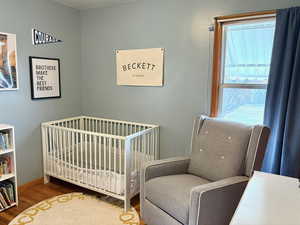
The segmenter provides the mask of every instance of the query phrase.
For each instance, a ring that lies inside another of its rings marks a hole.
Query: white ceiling
[[[87,9],[94,8],[106,7],[114,5],[119,4],[127,3],[136,1],[138,0],[53,0],[55,1],[70,7],[81,10]]]

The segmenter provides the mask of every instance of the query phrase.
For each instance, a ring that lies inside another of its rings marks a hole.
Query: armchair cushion
[[[183,224],[188,224],[188,213],[189,207],[190,195],[192,188],[200,185],[209,183],[210,181],[193,175],[187,174],[178,174],[180,175],[175,175],[159,177],[150,180],[146,182],[145,187],[145,195],[146,199],[170,215]]]
[[[243,175],[245,170],[245,159],[251,133],[252,127],[237,123],[208,118],[202,119],[195,124],[192,142],[192,151],[191,160],[188,171],[190,173],[212,181],[215,181],[230,177]]]

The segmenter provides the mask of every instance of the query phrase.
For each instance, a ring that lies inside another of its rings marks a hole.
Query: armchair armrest
[[[166,159],[160,160],[158,160],[146,163],[142,171],[143,174],[144,172],[144,178],[145,182],[153,178],[158,177],[170,175],[181,174],[186,173],[189,165],[190,159],[191,158],[185,157],[175,157],[173,158]]]
[[[248,182],[249,178],[245,176],[238,176],[234,177],[228,178],[222,180],[198,186],[192,189],[191,193],[189,209],[189,225],[228,225],[237,207],[246,186]]]
[[[178,157],[174,158],[171,158],[162,160],[158,160],[146,163],[141,170],[140,179],[140,197],[141,217],[143,218],[144,207],[145,195],[145,184],[147,181],[156,177],[165,176],[169,175],[182,174],[187,172],[190,160],[190,158],[186,157]]]

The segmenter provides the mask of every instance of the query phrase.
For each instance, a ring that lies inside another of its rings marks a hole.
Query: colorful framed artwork
[[[16,90],[19,88],[18,86],[17,57],[16,36],[15,34],[4,33],[0,32],[0,91],[12,90]]]

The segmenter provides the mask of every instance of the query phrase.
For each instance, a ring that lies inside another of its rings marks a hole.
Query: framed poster
[[[59,98],[61,97],[61,93],[60,70],[60,60],[56,58],[52,58],[34,57],[30,56],[29,59],[30,66],[31,88],[31,95],[32,99],[40,99]]]
[[[127,50],[118,50],[116,53],[117,75],[117,85],[123,85],[146,86],[162,86],[163,84],[164,57],[164,49],[160,48],[155,48],[151,49],[147,49]]]
[[[17,63],[17,55],[16,40],[16,36],[15,34],[3,33],[0,32],[0,91],[11,90],[17,90],[18,88],[18,82]]]

